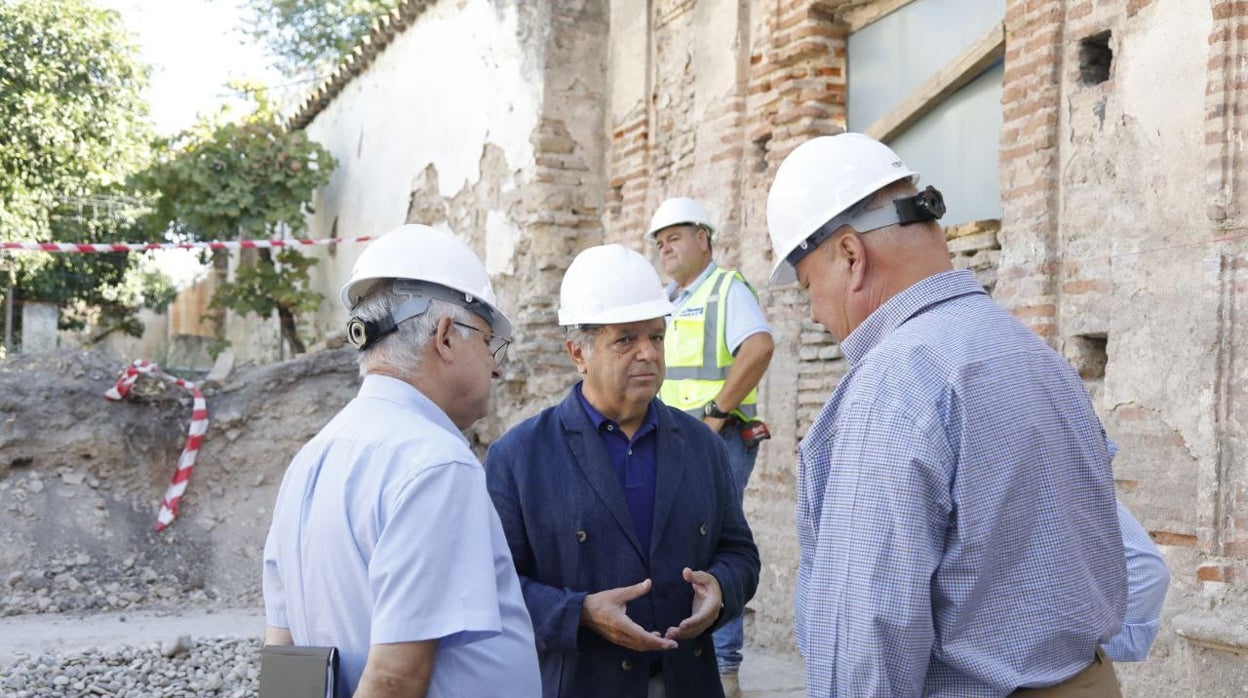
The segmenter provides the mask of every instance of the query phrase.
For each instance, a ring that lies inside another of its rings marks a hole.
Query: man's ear
[[[564,341],[567,351],[578,371],[581,375],[585,375],[587,369],[587,365],[582,348],[569,339]]]
[[[858,234],[850,232],[841,236],[836,242],[835,252],[839,258],[838,263],[845,263],[848,274],[848,286],[850,290],[859,291],[865,288],[868,263],[866,247],[862,239]]]
[[[448,317],[443,317],[437,323],[432,340],[433,348],[443,360],[448,363],[453,362],[455,354],[455,349],[451,343],[451,336],[454,331],[454,322],[452,318]]]

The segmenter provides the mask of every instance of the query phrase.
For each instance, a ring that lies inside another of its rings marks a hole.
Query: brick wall
[[[1053,341],[1057,306],[1054,280],[1058,201],[1058,122],[1060,102],[1063,24],[1062,2],[1007,2],[1005,21],[1006,38],[1000,166],[1002,186],[1003,221],[1001,266],[994,297],[1041,336]]]
[[[1197,570],[1198,579],[1232,584],[1242,590],[1248,590],[1248,466],[1236,453],[1235,445],[1248,441],[1248,406],[1242,405],[1242,384],[1239,380],[1246,368],[1233,348],[1248,341],[1248,333],[1235,326],[1246,310],[1244,297],[1248,290],[1248,256],[1241,243],[1231,242],[1223,259],[1224,280],[1220,297],[1231,306],[1225,314],[1224,348],[1219,357],[1224,379],[1218,387],[1222,407],[1219,411],[1219,461],[1216,482],[1216,517],[1207,536],[1201,535],[1201,549],[1212,553]],[[1212,0],[1213,27],[1209,37],[1210,52],[1206,93],[1206,153],[1208,157],[1209,220],[1216,235],[1233,239],[1248,234],[1248,143],[1243,137],[1248,130],[1248,0]]]

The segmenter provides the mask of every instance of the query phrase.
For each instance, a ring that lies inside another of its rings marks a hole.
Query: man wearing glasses
[[[559,323],[567,328],[566,349],[582,378],[561,402],[513,428],[491,447],[486,459],[487,481],[515,561],[534,626],[545,698],[715,698],[723,695],[711,632],[739,615],[755,592],[761,563],[740,504],[723,440],[693,417],[656,399],[664,377],[665,317],[673,310],[654,269],[642,255],[617,244],[586,249],[572,261],[561,285]]]
[[[512,325],[499,308],[485,269],[474,253],[453,235],[421,225],[406,225],[376,240],[361,255],[341,296],[350,316],[347,339],[358,349],[362,382],[358,396],[295,456],[283,479],[264,553],[263,582],[267,621],[266,643],[338,647],[341,658],[337,696],[479,696],[494,695],[537,696],[540,684],[531,623],[501,525],[488,496],[484,472],[461,432],[488,412],[492,378],[498,378]]]

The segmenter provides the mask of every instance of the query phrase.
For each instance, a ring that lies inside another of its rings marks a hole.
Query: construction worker
[[[405,225],[375,240],[360,256],[340,298],[350,313],[347,338],[358,350],[362,383],[358,395],[296,455],[283,478],[264,551],[263,588],[267,620],[266,643],[338,647],[341,658],[337,696],[538,696],[540,683],[532,626],[501,525],[488,496],[484,472],[461,431],[488,413],[492,378],[498,378],[512,324],[497,305],[486,270],[475,254],[452,234],[420,225]]]
[[[728,468],[724,443],[696,420],[656,399],[663,380],[665,319],[672,309],[656,272],[642,255],[617,244],[588,248],[574,259],[562,280],[558,320],[567,330],[566,348],[583,380],[573,385],[562,402],[515,426],[491,446],[486,458],[487,481],[509,543],[534,624],[545,698],[722,697],[710,631],[739,615],[756,590],[760,562]]]
[[[886,145],[863,134],[848,133],[805,141],[784,159],[768,192],[767,217],[775,257],[772,284],[798,282],[810,298],[811,316],[835,337],[849,367],[799,446],[796,521],[800,549],[795,610],[796,636],[805,660],[807,694],[814,696],[1000,696],[1109,698],[1121,695],[1111,661],[1098,645],[1121,629],[1127,605],[1126,557],[1115,503],[1111,444],[1077,372],[1038,336],[990,298],[970,271],[953,269],[943,228],[944,200],[934,186],[918,191],[918,176]]]
[[[757,412],[757,387],[770,362],[775,344],[753,288],[738,271],[720,268],[712,259],[712,241],[716,228],[706,210],[692,198],[682,197],[666,199],[653,214],[647,235],[658,247],[663,270],[671,280],[665,291],[676,307],[667,328],[665,345],[666,375],[659,398],[699,419],[724,440],[741,502],[756,461],[760,441],[771,437]],[[734,682],[742,660],[743,621],[740,617],[716,631],[715,642],[718,667],[728,685]]]

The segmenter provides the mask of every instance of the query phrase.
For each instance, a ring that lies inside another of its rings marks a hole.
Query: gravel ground
[[[258,688],[260,639],[242,639],[220,638],[195,640],[185,637],[139,646],[125,646],[102,651],[90,651],[64,654],[48,653],[22,658],[0,669],[0,693],[14,698],[114,696],[118,698],[204,696],[239,698],[256,695]]]
[[[238,698],[257,695],[260,639],[264,626],[263,614],[258,609],[185,609],[181,610],[151,610],[78,616],[67,614],[33,614],[0,619],[0,695],[7,698],[116,696],[125,698],[195,696]]]
[[[265,620],[260,609],[187,608],[178,610],[142,610],[85,615],[44,613],[0,618],[0,696],[7,698],[118,696],[126,698],[200,696],[211,698],[241,698],[258,694],[259,648]],[[804,695],[801,660],[795,655],[748,645],[740,679],[740,698],[800,698]]]

